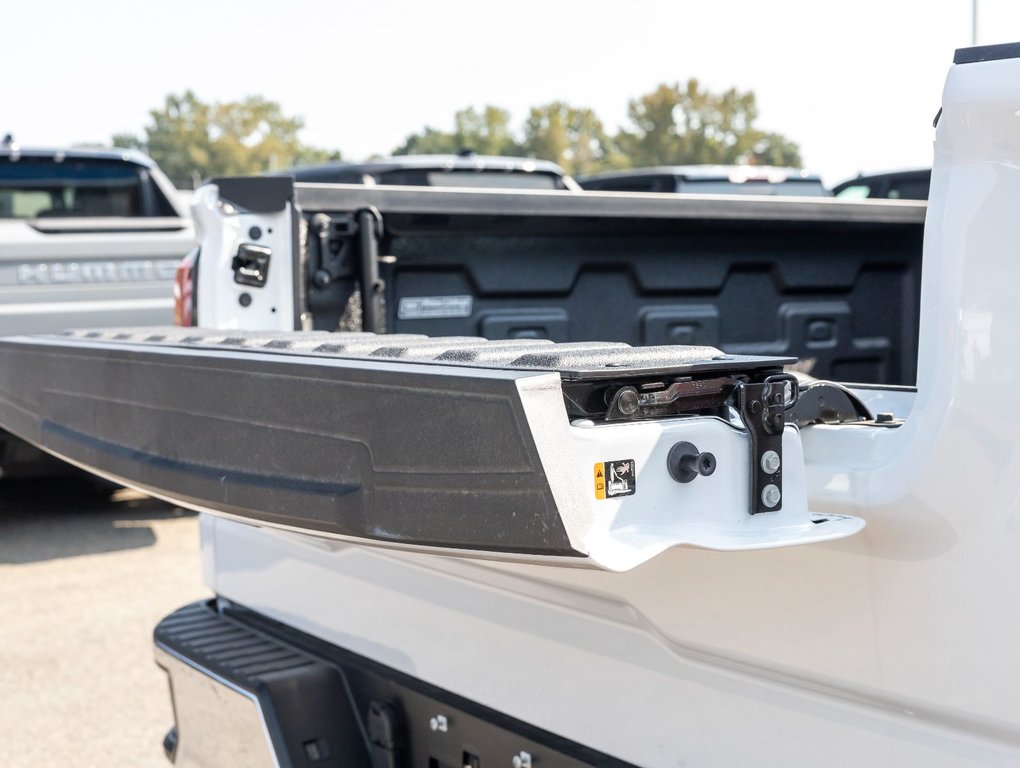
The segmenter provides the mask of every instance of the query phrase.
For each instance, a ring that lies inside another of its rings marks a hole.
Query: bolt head
[[[628,389],[621,393],[618,400],[619,411],[625,415],[632,415],[638,410],[639,404],[638,393],[631,389]]]
[[[432,717],[429,722],[430,729],[433,731],[437,731],[439,726],[437,718]]]
[[[522,768],[523,762],[519,755],[515,755],[512,760],[513,768]]]
[[[777,452],[772,450],[769,450],[762,454],[760,462],[762,469],[768,474],[773,474],[780,468],[781,460]]]
[[[774,484],[769,484],[762,489],[761,498],[763,504],[770,509],[775,507],[781,501],[781,493],[778,487]]]

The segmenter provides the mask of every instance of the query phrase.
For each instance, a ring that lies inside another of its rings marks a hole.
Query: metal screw
[[[429,724],[431,731],[445,732],[444,733],[448,731],[448,722],[446,716],[442,715],[436,715],[430,719]]]
[[[512,761],[513,768],[532,768],[532,759],[531,754],[525,751],[521,751],[519,754],[514,756]]]
[[[774,484],[769,484],[762,489],[761,498],[763,504],[770,509],[776,506],[781,501],[781,493],[778,487]]]
[[[761,457],[760,463],[762,468],[766,473],[771,474],[775,473],[780,468],[781,460],[777,452],[773,450],[767,450]]]

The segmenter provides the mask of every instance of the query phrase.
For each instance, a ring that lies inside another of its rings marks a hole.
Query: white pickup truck
[[[341,204],[354,191],[225,181],[199,196],[207,208],[199,264],[234,253],[224,272],[232,296],[264,329],[174,328],[7,338],[0,342],[0,423],[51,452],[112,478],[201,511],[203,573],[216,598],[170,614],[155,630],[156,659],[169,673],[176,722],[164,745],[176,766],[733,766],[1015,766],[1020,764],[1020,558],[1020,421],[1006,405],[1020,375],[1014,343],[1020,336],[1020,304],[1015,297],[1020,190],[1020,51],[1019,44],[959,50],[946,82],[937,133],[918,302],[910,249],[916,206],[824,201],[780,215],[773,201],[735,201],[721,214],[714,199],[649,200],[603,195],[582,219],[555,192],[515,199],[512,223],[500,218],[504,197],[430,198],[431,213],[407,197],[350,211]],[[729,288],[709,292],[720,280],[780,321],[773,347],[728,328]],[[534,269],[555,277],[546,294],[526,300],[499,286],[506,273],[485,255],[504,239],[532,243],[504,267],[526,291]],[[586,231],[597,270],[567,269],[570,240],[544,240],[556,217],[559,236]],[[619,260],[605,256],[620,232],[647,238],[624,291]],[[795,357],[814,357],[815,374],[850,372],[872,382],[848,386],[795,378],[786,370]],[[601,322],[658,340],[644,347],[577,338]],[[441,258],[455,243],[450,227],[468,232],[481,261],[459,272]],[[406,326],[461,329],[467,321],[503,339],[409,334]],[[707,247],[720,232],[736,232],[747,250],[714,257]],[[696,256],[678,277],[657,254]],[[333,330],[355,319],[396,333]],[[871,233],[872,257],[853,256],[862,228]],[[595,319],[577,308],[607,285]],[[768,261],[789,238],[799,245],[782,265]],[[635,314],[635,287],[649,287],[650,308]],[[198,281],[198,322],[218,311],[203,295]]]
[[[173,186],[148,156],[129,150],[22,148],[9,138],[0,144],[0,334],[52,332],[85,325],[93,327],[166,324],[173,320],[172,283],[177,263],[193,245],[194,234],[189,216],[179,208]],[[37,452],[0,433],[0,475],[41,468]]]

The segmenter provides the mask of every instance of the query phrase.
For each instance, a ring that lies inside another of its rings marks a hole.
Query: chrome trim
[[[157,665],[165,670],[169,678],[178,738],[174,761],[176,768],[212,768],[219,765],[242,765],[253,768],[264,766],[281,768],[260,702],[255,695],[156,641],[154,654]],[[182,672],[186,673],[187,682],[195,682],[197,675],[208,680],[206,703],[213,706],[203,706],[202,699],[194,700],[195,690],[187,691],[188,703],[182,701],[184,689]],[[215,684],[245,698],[254,708],[254,713],[237,699],[225,695]],[[202,723],[207,728],[208,736],[203,737],[204,732],[188,731],[197,723]],[[253,735],[260,732],[266,749],[261,749],[262,744],[253,744]],[[203,744],[214,745],[217,754],[210,754],[201,749]],[[220,758],[229,753],[231,758],[225,762]],[[253,722],[253,713],[257,718],[257,723]],[[186,714],[182,719],[182,709]]]
[[[12,303],[0,305],[0,316],[39,314],[54,314],[68,312],[96,312],[131,311],[153,309],[169,309],[173,307],[173,298],[150,298],[148,299],[132,299],[120,300],[114,299],[90,301],[71,301],[27,303]]]

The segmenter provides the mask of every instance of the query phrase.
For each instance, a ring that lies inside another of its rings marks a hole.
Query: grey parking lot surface
[[[210,594],[201,583],[197,516],[126,490],[102,497],[80,482],[50,481],[0,482],[0,767],[168,766],[161,749],[162,738],[173,718],[165,675],[152,661],[151,631],[160,618],[181,605]]]

